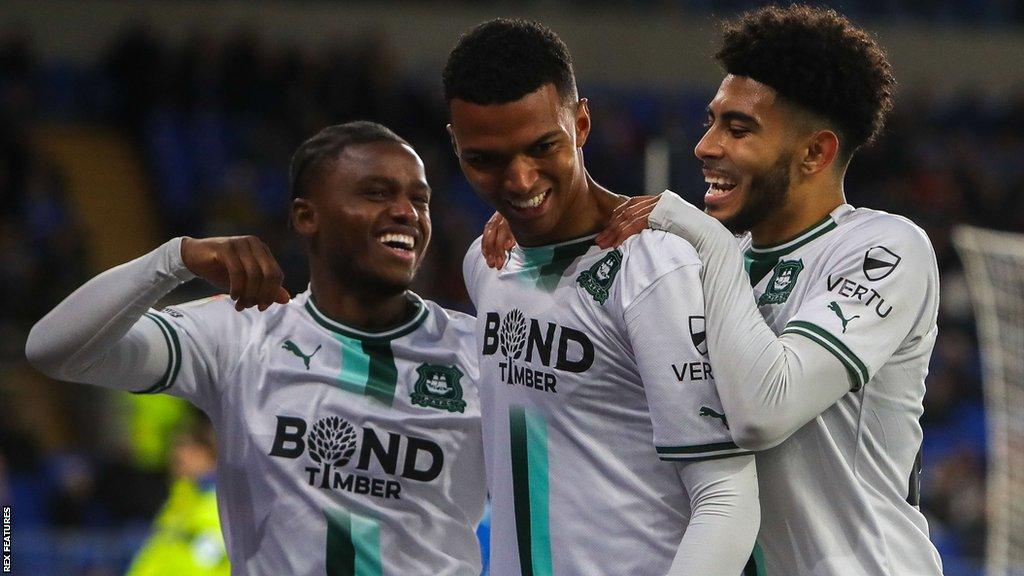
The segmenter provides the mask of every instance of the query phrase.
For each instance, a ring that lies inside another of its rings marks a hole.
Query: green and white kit
[[[234,302],[223,296],[154,311],[145,309],[189,274],[180,263],[178,243],[174,240],[157,251],[93,279],[52,313],[67,326],[89,325],[111,342],[94,368],[66,375],[71,379],[148,393],[164,392],[187,399],[211,416],[219,441],[217,498],[233,574],[326,574],[330,576],[372,576],[388,574],[477,575],[480,571],[480,554],[475,532],[485,501],[473,317],[441,308],[410,293],[414,316],[404,325],[385,332],[365,333],[327,319],[308,291],[265,311],[234,311]],[[109,308],[77,305],[91,294],[113,301]],[[113,316],[115,328],[96,329]],[[116,334],[119,322],[128,329]]]
[[[742,445],[763,450],[756,455],[762,506],[762,527],[757,541],[763,550],[768,575],[861,576],[934,576],[942,573],[939,557],[929,539],[927,523],[917,506],[922,404],[929,359],[937,334],[938,276],[934,253],[925,233],[908,219],[843,203],[822,220],[782,245],[754,248],[746,235],[737,252],[735,241],[720,223],[667,192],[650,218],[652,227],[671,231],[694,243],[710,272],[705,281],[710,358],[724,357],[732,361],[717,372],[719,392],[730,416],[746,431],[735,438]],[[747,274],[739,266],[741,251]]]
[[[480,254],[479,240],[469,248],[464,267],[468,291],[476,306],[484,438],[492,508],[491,573],[497,575],[667,574],[691,517],[691,500],[704,496],[696,484],[688,485],[686,467],[727,459],[749,463],[748,473],[754,473],[750,455],[733,444],[705,352],[702,293],[699,282],[700,266],[693,248],[669,234],[648,231],[609,251],[598,248],[591,237],[545,247],[514,249],[502,270],[489,270]],[[677,559],[678,573],[738,575],[754,544],[736,530],[733,542],[710,541],[686,563]],[[724,521],[756,526],[756,493],[752,476],[747,503],[755,517],[724,513]],[[707,568],[717,555],[729,559],[716,568]],[[662,303],[670,293],[674,306],[663,310]],[[695,527],[688,536],[698,540],[701,530]],[[720,571],[730,561],[736,569]]]

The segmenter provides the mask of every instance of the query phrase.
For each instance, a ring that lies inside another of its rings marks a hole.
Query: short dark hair
[[[572,59],[564,42],[551,30],[542,24],[523,20],[498,18],[481,24],[462,35],[458,43],[449,54],[443,73],[443,86],[446,104],[457,98],[479,105],[501,104],[515,101],[549,83],[553,84],[563,101],[576,100],[577,92]]]
[[[724,25],[723,44],[715,56],[728,74],[751,78],[772,88],[787,101],[826,120],[839,132],[841,153],[847,158],[857,149],[874,141],[882,130],[887,113],[891,110],[895,80],[885,53],[871,35],[832,9],[798,5],[786,7],[767,7],[746,13]]]
[[[383,125],[368,121],[354,121],[347,123],[328,126],[301,144],[291,158],[290,169],[290,187],[293,198],[305,197],[315,179],[320,177],[326,167],[333,163],[347,146],[380,142],[394,142],[408,146],[408,142]]]

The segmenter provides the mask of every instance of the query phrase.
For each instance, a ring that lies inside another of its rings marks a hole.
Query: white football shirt
[[[383,333],[366,333],[334,322],[321,313],[307,291],[281,306],[237,312],[227,297],[216,297],[145,314],[164,332],[171,359],[164,378],[146,391],[170,393],[193,402],[210,416],[219,438],[217,497],[233,573],[356,576],[421,574],[478,575],[481,565],[474,529],[482,514],[485,497],[473,318],[412,296],[418,313],[407,324]]]
[[[644,231],[616,249],[600,250],[591,237],[551,246],[514,249],[502,270],[489,269],[480,254],[480,240],[469,248],[464,269],[468,291],[477,308],[477,334],[480,356],[480,390],[487,470],[491,499],[491,574],[499,575],[666,574],[688,523],[691,503],[673,461],[731,457],[747,454],[732,442],[705,351],[700,263],[692,246],[664,232]],[[672,282],[682,297],[680,306],[665,311],[645,309],[645,299],[660,282]]]
[[[748,235],[741,243],[758,308],[776,334],[798,334],[824,347],[846,367],[851,391],[776,447],[756,454],[762,505],[762,523],[758,541],[763,550],[767,576],[804,574],[818,576],[906,576],[942,574],[938,554],[929,540],[927,521],[916,506],[918,457],[922,439],[920,423],[928,362],[935,341],[939,291],[937,264],[926,234],[906,218],[843,204],[822,221],[780,246],[752,247]]]

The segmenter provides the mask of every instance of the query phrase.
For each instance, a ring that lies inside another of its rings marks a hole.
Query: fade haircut
[[[291,158],[290,169],[290,187],[293,198],[306,197],[311,187],[338,158],[347,146],[383,142],[393,142],[409,146],[408,142],[383,125],[367,121],[356,121],[343,124],[328,126],[301,144]]]
[[[442,75],[445,101],[449,106],[453,99],[460,99],[478,105],[502,104],[516,101],[549,83],[553,84],[562,102],[576,102],[577,91],[572,59],[564,42],[551,30],[542,24],[523,20],[498,18],[481,24],[462,35],[458,43],[450,53]]]
[[[840,134],[840,154],[847,159],[859,148],[874,141],[883,128],[885,117],[891,109],[895,80],[885,53],[871,36],[832,9],[798,5],[786,7],[767,7],[746,13],[724,25],[723,44],[715,56],[727,73],[751,78],[772,88],[789,103],[827,121]]]

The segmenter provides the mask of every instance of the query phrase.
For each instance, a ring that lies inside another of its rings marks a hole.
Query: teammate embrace
[[[220,437],[218,498],[234,574],[477,574],[481,563],[472,531],[482,512],[486,483],[492,500],[491,573],[497,575],[938,575],[942,568],[915,500],[924,378],[934,340],[938,298],[935,258],[925,234],[906,219],[844,203],[843,178],[851,157],[881,130],[894,83],[884,54],[869,35],[832,10],[794,6],[750,12],[727,26],[718,59],[728,73],[708,108],[707,131],[695,149],[707,179],[706,214],[668,193],[628,200],[596,184],[585,168],[582,149],[592,128],[588,101],[578,95],[570,54],[560,39],[541,24],[498,19],[469,30],[450,53],[443,77],[453,147],[469,183],[498,213],[466,255],[464,272],[478,318],[444,310],[408,290],[430,238],[429,191],[420,159],[406,142],[379,124],[359,123],[330,127],[302,145],[293,158],[291,219],[308,248],[311,289],[290,299],[273,258],[257,238],[179,239],[89,281],[37,324],[26,347],[30,360],[55,377],[143,392],[166,392],[187,398],[209,414]],[[230,297],[154,311],[149,308],[177,285],[197,275],[229,290]],[[738,252],[733,232],[746,232]]]
[[[728,24],[717,58],[727,73],[707,111],[707,131],[694,150],[709,186],[705,199],[706,214],[670,193],[635,198],[621,205],[596,243],[611,248],[648,227],[676,234],[697,248],[703,268],[707,344],[724,413],[737,446],[757,451],[762,520],[755,557],[768,574],[930,576],[941,574],[940,558],[929,540],[926,520],[917,507],[924,383],[936,334],[938,278],[934,252],[924,232],[905,218],[846,204],[843,187],[845,171],[855,151],[878,136],[890,107],[894,82],[885,55],[869,35],[832,10],[795,6],[763,8]],[[489,261],[502,266],[515,224],[496,215],[485,230],[484,247]],[[734,233],[745,233],[737,250]]]

